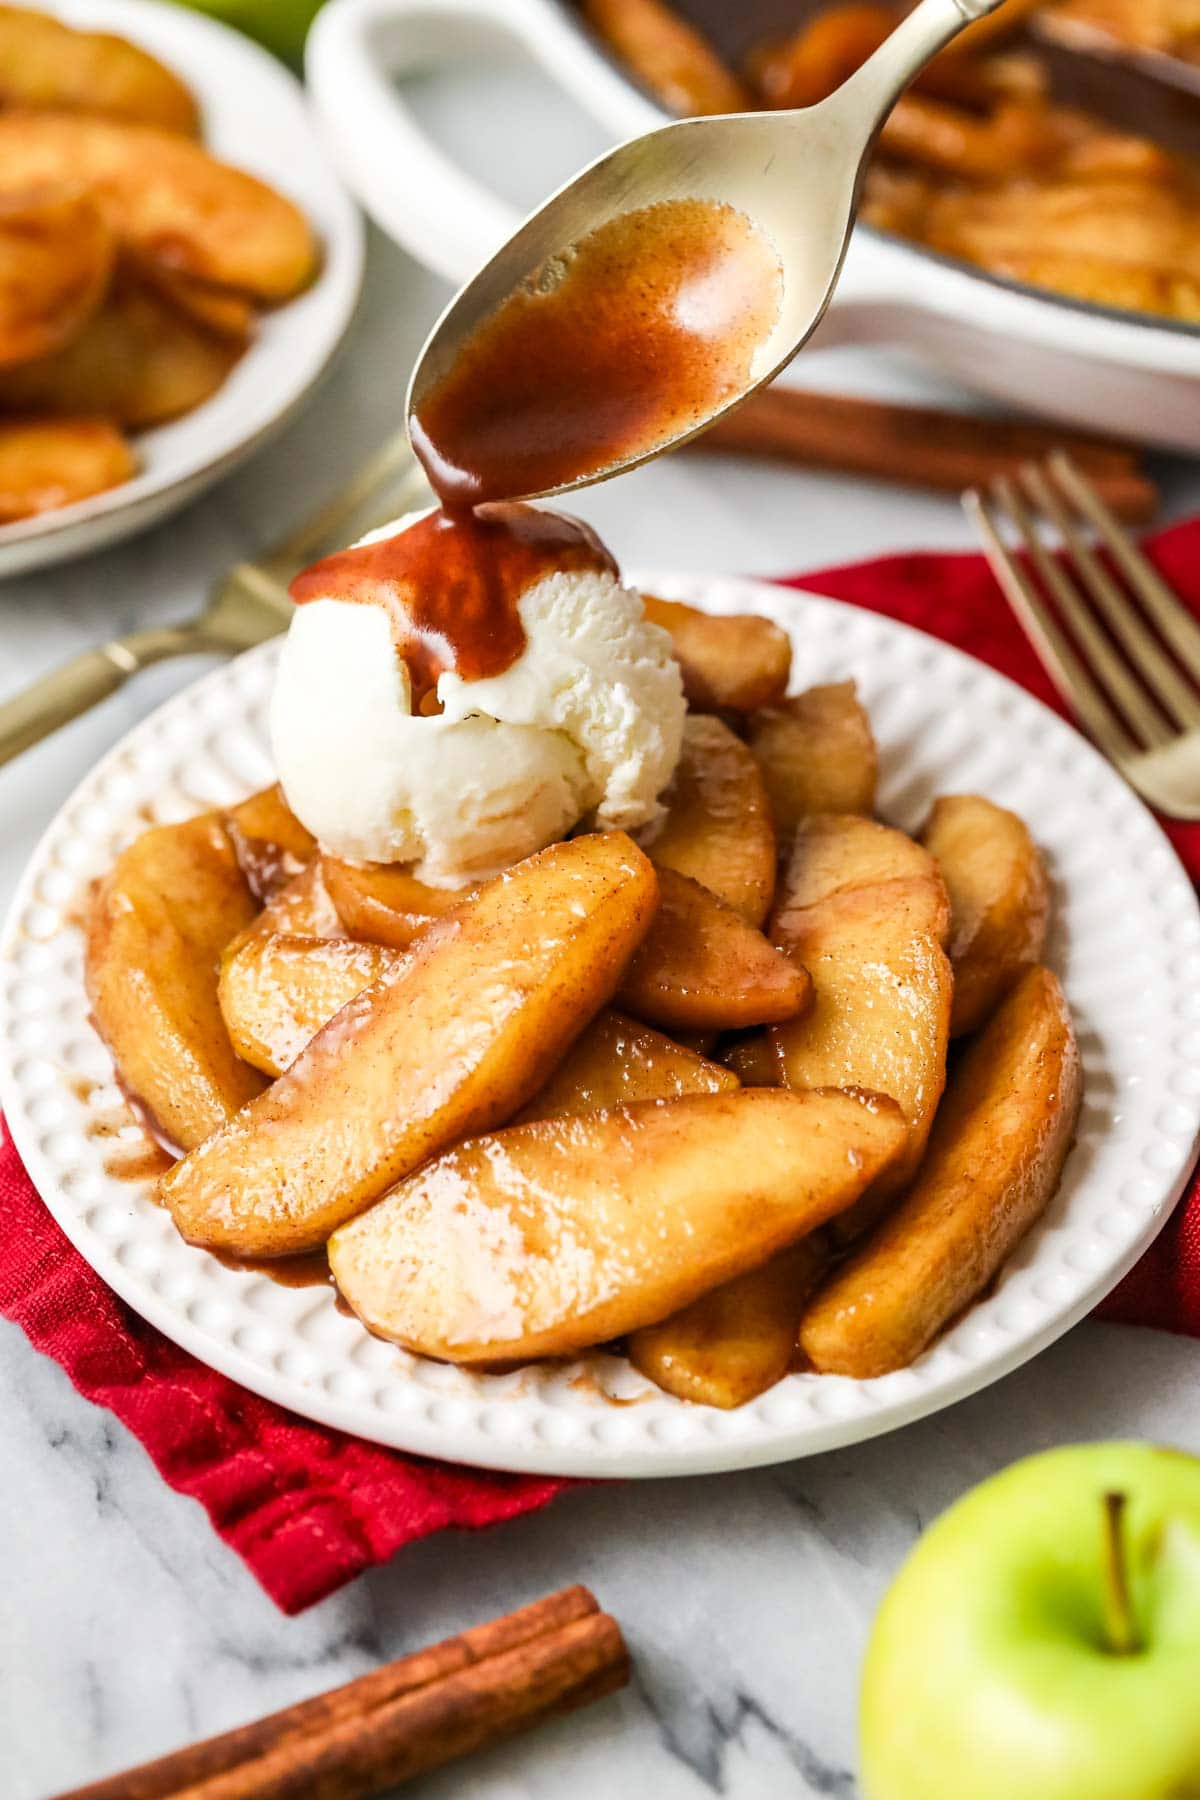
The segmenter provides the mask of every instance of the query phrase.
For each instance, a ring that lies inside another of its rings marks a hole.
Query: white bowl
[[[78,503],[0,528],[0,577],[47,566],[118,541],[168,516],[209,486],[286,422],[327,366],[353,316],[363,278],[364,238],[361,217],[334,173],[313,129],[303,89],[283,66],[240,33],[184,8],[149,0],[42,0],[45,8],[72,24],[116,32],[146,47],[186,79],[202,108],[205,141],[214,154],[263,178],[302,207],[321,240],[323,259],[318,280],[299,298],[264,315],[255,341],[218,392],[190,414],[135,438],[141,469],[131,481]]]
[[[272,779],[265,718],[279,644],[264,645],[189,688],[126,736],[66,803],[31,860],[0,942],[0,1099],[14,1140],[50,1211],[87,1262],[138,1312],[203,1361],[296,1413],[403,1450],[491,1467],[582,1475],[661,1476],[754,1466],[851,1444],[941,1408],[1018,1367],[1079,1319],[1115,1284],[1164,1223],[1193,1163],[1200,1120],[1200,918],[1192,886],[1153,819],[1112,768],[1071,728],[1003,677],[929,637],[860,609],[758,583],[657,573],[645,578],[648,589],[720,612],[761,611],[792,633],[798,685],[855,676],[879,734],[883,814],[915,829],[937,791],[981,791],[1024,815],[1048,860],[1057,904],[1048,959],[1061,977],[1077,1027],[1086,1084],[1083,1111],[1059,1193],[985,1295],[908,1368],[870,1381],[797,1373],[732,1413],[679,1401],[655,1389],[623,1359],[598,1353],[495,1375],[434,1363],[377,1340],[337,1309],[331,1288],[287,1288],[187,1245],[153,1197],[152,1183],[113,1173],[113,1118],[122,1116],[110,1059],[91,1024],[82,978],[81,891],[144,826],[230,803]]]

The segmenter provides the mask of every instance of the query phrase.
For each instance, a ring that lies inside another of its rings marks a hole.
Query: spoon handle
[[[1004,0],[920,0],[882,44],[854,74],[825,103],[844,114],[846,124],[866,135],[874,133],[899,95],[934,56],[970,24],[998,9]]]

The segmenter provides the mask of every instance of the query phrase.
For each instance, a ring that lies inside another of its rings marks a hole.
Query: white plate
[[[255,1391],[319,1421],[403,1449],[487,1466],[592,1475],[657,1476],[744,1467],[826,1450],[899,1426],[984,1386],[1046,1347],[1109,1290],[1158,1231],[1185,1182],[1200,1132],[1200,917],[1192,887],[1154,821],[1116,774],[1077,734],[1014,685],[933,639],[861,610],[757,583],[652,575],[646,587],[720,612],[756,610],[781,622],[795,638],[797,684],[856,676],[882,749],[881,807],[886,816],[914,828],[937,791],[981,791],[1023,814],[1048,858],[1058,903],[1050,957],[1068,992],[1082,1048],[1087,1096],[1060,1194],[985,1298],[909,1369],[872,1381],[798,1374],[735,1413],[687,1405],[657,1392],[620,1359],[602,1355],[500,1375],[474,1374],[422,1360],[372,1338],[321,1289],[288,1289],[186,1246],[144,1186],[111,1176],[112,1065],[90,1025],[81,979],[80,892],[146,824],[229,803],[271,780],[264,718],[278,645],[263,646],[190,688],[137,727],[74,793],[36,850],[0,942],[0,1095],[14,1139],[51,1211],[85,1258],[131,1305],[180,1345]]]
[[[262,316],[256,340],[214,397],[180,419],[134,438],[141,470],[133,479],[96,497],[0,528],[0,577],[43,567],[116,542],[162,519],[204,490],[285,423],[325,368],[351,321],[361,286],[364,248],[362,221],[320,147],[301,86],[285,67],[241,34],[187,8],[147,0],[38,0],[69,23],[119,33],[149,49],[186,79],[202,108],[204,140],[214,154],[264,179],[301,206],[322,242],[323,264],[317,280],[301,297]]]

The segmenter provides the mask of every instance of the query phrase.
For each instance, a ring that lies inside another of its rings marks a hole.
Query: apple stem
[[[1125,1528],[1126,1494],[1118,1490],[1104,1493],[1104,1590],[1105,1636],[1109,1653],[1120,1656],[1132,1654],[1140,1648],[1129,1590]]]

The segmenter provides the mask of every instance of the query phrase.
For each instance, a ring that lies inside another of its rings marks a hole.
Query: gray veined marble
[[[296,1621],[284,1619],[210,1530],[198,1506],[167,1491],[136,1442],[108,1416],[78,1399],[57,1367],[35,1356],[13,1326],[0,1325],[0,1796],[33,1800],[318,1691],[386,1659],[570,1582],[586,1580],[624,1624],[636,1656],[636,1684],[624,1695],[409,1790],[428,1800],[687,1800],[854,1796],[856,1674],[872,1611],[920,1527],[975,1481],[1022,1453],[1063,1441],[1121,1434],[1153,1437],[1200,1451],[1200,1345],[1152,1333],[1088,1325],[995,1389],[900,1434],[827,1457],[742,1476],[578,1489],[541,1515],[487,1533],[425,1541]],[[66,655],[134,622],[181,616],[197,604],[213,570],[272,534],[396,425],[407,364],[441,298],[434,282],[377,242],[365,305],[336,372],[288,433],[181,518],[127,547],[0,588],[0,692],[15,689]],[[967,546],[968,534],[953,502],[723,459],[678,457],[578,501],[625,562],[765,573],[826,564],[904,545]],[[120,733],[200,670],[195,662],[163,667],[0,774],[0,900],[6,900],[48,815]],[[813,379],[866,391],[933,392],[899,364],[842,357],[814,364]],[[1196,472],[1163,467],[1173,511],[1200,505]]]

